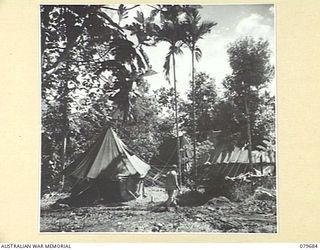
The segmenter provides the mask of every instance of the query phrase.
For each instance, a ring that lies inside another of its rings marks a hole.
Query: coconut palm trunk
[[[210,33],[211,29],[217,24],[214,22],[200,22],[201,18],[199,12],[196,8],[192,8],[188,7],[186,10],[187,15],[184,24],[184,30],[186,34],[184,38],[184,42],[189,48],[191,52],[192,68],[191,90],[192,102],[192,116],[191,114],[192,119],[193,149],[193,167],[195,172],[194,179],[197,186],[198,174],[196,152],[196,106],[195,79],[195,60],[200,60],[202,53],[200,49],[197,45],[198,41],[203,38],[204,34]]]
[[[165,59],[164,70],[165,74],[168,80],[170,77],[170,68],[173,72],[174,87],[175,97],[174,105],[175,121],[175,126],[177,141],[177,164],[179,169],[180,177],[180,185],[182,185],[182,173],[183,175],[181,160],[180,147],[179,128],[178,105],[178,101],[176,73],[176,68],[175,55],[183,54],[182,49],[183,42],[185,34],[184,24],[180,19],[182,13],[184,13],[184,9],[179,5],[165,5],[165,8],[160,10],[159,9],[162,22],[161,29],[157,33],[156,37],[157,42],[162,41],[169,43],[170,45],[169,51]],[[171,66],[171,59],[172,61],[172,69]]]
[[[193,136],[193,165],[195,169],[195,181],[197,185],[198,172],[196,158],[196,128],[195,109],[195,63],[194,58],[195,60],[195,55],[194,46],[191,51],[192,55],[192,110]]]
[[[178,109],[177,93],[176,80],[176,73],[175,58],[175,54],[173,53],[172,55],[173,71],[174,88],[175,98],[174,106],[175,112],[175,122],[176,128],[177,146],[177,160],[179,172],[180,180],[180,185],[182,185],[182,171],[181,160],[180,147],[179,128]]]

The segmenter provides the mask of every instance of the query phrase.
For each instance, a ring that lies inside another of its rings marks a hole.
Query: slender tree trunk
[[[250,114],[249,108],[248,105],[247,97],[247,93],[246,92],[244,96],[244,100],[245,112],[246,112],[245,117],[246,115],[247,128],[248,146],[248,153],[249,163],[250,171],[254,170],[253,169],[252,156],[252,144],[251,131]]]
[[[66,167],[67,157],[67,136],[65,133],[63,140],[63,146],[62,165],[62,169],[63,171]],[[63,191],[65,188],[65,177],[66,176],[62,175],[62,179],[61,188]]]
[[[195,77],[194,54],[194,49],[191,50],[192,56],[192,111],[193,135],[193,166],[195,169],[195,181],[197,187],[198,172],[196,160],[196,127],[195,122],[196,124],[195,115]]]
[[[64,73],[65,78],[64,81],[63,100],[62,123],[63,121],[62,128],[62,136],[63,134],[62,143],[62,155],[61,159],[62,163],[62,171],[66,168],[67,158],[67,153],[68,133],[69,129],[68,112],[68,99],[69,91],[68,87],[69,77],[69,65],[68,58],[66,58],[65,70]],[[61,190],[64,190],[65,186],[65,177],[66,176],[62,175],[61,186]],[[66,13],[68,8],[64,7],[63,9],[64,13]]]
[[[64,98],[63,105],[64,105],[63,110],[63,132],[62,151],[62,169],[63,171],[66,167],[68,158],[67,155],[67,148],[69,129],[68,109],[68,101],[69,91],[68,87],[69,77],[69,63],[67,62],[66,61],[65,74],[64,91],[63,96],[64,94]],[[61,189],[64,190],[65,186],[65,177],[66,176],[62,175],[62,184]]]
[[[180,145],[179,130],[178,117],[178,113],[177,96],[176,79],[176,75],[175,60],[175,56],[173,52],[172,56],[173,60],[173,73],[174,83],[175,101],[175,121],[176,127],[177,145],[178,165],[180,181],[180,185],[182,185],[182,171],[181,162]]]

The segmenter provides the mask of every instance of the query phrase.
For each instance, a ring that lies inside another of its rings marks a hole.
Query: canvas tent
[[[249,158],[248,149],[242,149],[238,147],[233,147],[235,148],[231,151],[220,151],[216,150],[215,152],[212,156],[211,163],[215,164],[216,163],[249,163]],[[270,163],[275,162],[275,152],[273,151],[269,152],[263,151],[253,150],[252,153],[252,163]]]
[[[271,174],[275,174],[275,151],[252,150],[252,158],[253,170],[250,169],[249,160],[249,154],[248,149],[244,148],[240,148],[235,146],[232,150],[228,150],[224,145],[220,145],[214,150],[209,159],[206,163],[206,165],[201,166],[202,170],[202,174],[201,179],[205,179],[207,176],[220,178],[221,177],[235,177],[240,175],[245,174],[251,171],[255,174],[264,175]]]
[[[75,180],[75,184],[72,189],[70,199],[77,202],[83,202],[100,198],[113,201],[122,201],[132,199],[142,194],[143,190],[143,180],[150,168],[150,166],[133,153],[122,141],[112,129],[113,128],[109,128],[104,131],[87,151],[75,162],[66,169],[65,174]]]
[[[217,167],[221,167],[220,172],[224,173],[227,176],[232,177],[237,176],[242,173],[246,173],[246,172],[250,171],[249,164],[249,153],[248,149],[236,147],[231,151],[223,151],[214,155],[213,156],[211,163]],[[275,158],[275,151],[264,151],[252,150],[252,157],[253,171],[258,171],[262,174],[266,174],[270,173],[270,174],[274,172]]]

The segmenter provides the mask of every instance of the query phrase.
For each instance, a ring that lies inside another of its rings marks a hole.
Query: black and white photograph
[[[278,234],[277,128],[275,6],[271,4],[235,4],[205,5],[183,4],[142,4],[72,5],[39,5],[40,24],[39,41],[40,45],[41,129],[41,158],[39,194],[39,229],[41,233],[151,233],[274,234]]]

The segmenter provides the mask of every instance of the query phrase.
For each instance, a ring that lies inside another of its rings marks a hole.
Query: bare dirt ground
[[[179,207],[178,212],[174,209],[167,211],[159,205],[166,200],[166,195],[163,189],[154,187],[146,188],[147,197],[139,200],[135,200],[119,204],[97,204],[89,207],[53,209],[50,205],[54,203],[57,199],[67,195],[57,193],[45,196],[41,201],[41,213],[40,228],[41,232],[156,232],[199,232],[222,233],[276,233],[276,204],[275,200],[260,200],[250,197],[241,202],[232,202],[224,197],[213,198],[204,204],[199,206],[189,206]]]

